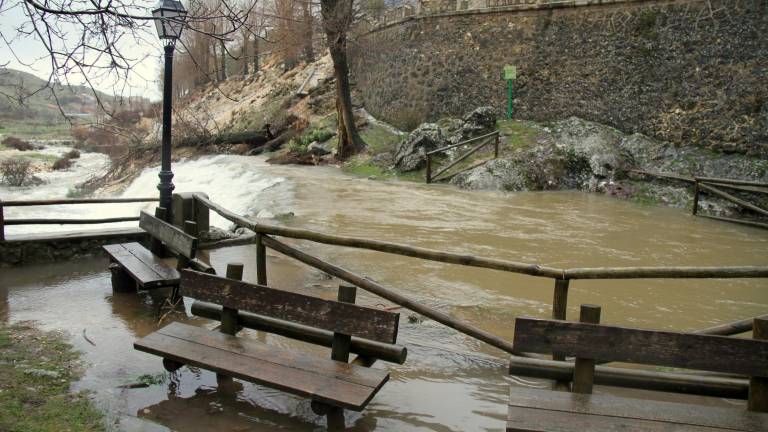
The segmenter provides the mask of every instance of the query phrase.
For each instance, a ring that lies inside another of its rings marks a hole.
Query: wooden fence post
[[[238,310],[224,306],[222,309],[221,318],[220,332],[226,334],[234,336],[239,331],[238,320]],[[228,263],[226,270],[226,279],[242,280],[244,266],[240,263]],[[233,382],[232,377],[216,373],[217,383],[220,388],[219,390],[225,393],[231,393]]]
[[[194,206],[194,219],[198,226],[198,232],[206,232],[210,231],[210,209],[201,202],[195,198],[193,208]],[[200,192],[198,192],[193,195],[200,195],[203,197],[208,198],[207,194]]]
[[[427,184],[431,183],[431,156],[428,152],[426,155],[426,182]]]
[[[760,377],[754,376],[750,377],[748,401],[748,410],[753,411],[768,412],[768,377]],[[768,340],[768,318],[755,318],[753,326],[753,339],[764,340]]]
[[[699,182],[698,178],[694,177],[694,193],[692,209],[692,215],[697,215],[698,208],[699,194],[700,193]]]
[[[580,358],[576,357],[573,376],[573,381],[572,392],[576,393],[591,394],[593,389],[595,366],[595,359]],[[581,305],[580,316],[580,322],[586,323],[599,324],[600,321],[601,307],[596,305],[586,305]]]
[[[256,239],[256,260],[257,284],[262,285],[267,285],[266,255],[266,248],[263,242],[263,234],[257,232]]]
[[[500,136],[499,135],[496,135],[495,142],[494,158],[497,159],[499,156]]]
[[[3,209],[4,209],[2,200],[0,200],[0,241],[5,241],[5,236],[4,229],[5,225],[4,220],[4,213]]]

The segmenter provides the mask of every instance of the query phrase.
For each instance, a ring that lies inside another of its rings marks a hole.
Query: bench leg
[[[112,263],[108,266],[111,273],[111,280],[113,292],[136,292],[136,284],[132,277],[124,270],[122,266],[116,263]]]
[[[345,421],[343,408],[337,407],[313,400],[311,403],[311,407],[314,413],[321,415],[325,415],[327,419],[327,429],[330,431],[341,431],[345,430]]]
[[[327,427],[328,431],[341,431],[345,430],[345,419],[344,412],[343,408],[333,407],[327,414]]]
[[[164,367],[167,371],[172,373],[184,366],[182,363],[167,358],[163,358],[163,365]]]

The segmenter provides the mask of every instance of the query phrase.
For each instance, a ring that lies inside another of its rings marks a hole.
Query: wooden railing
[[[513,344],[466,321],[454,317],[402,294],[364,276],[323,260],[275,238],[282,237],[330,245],[369,250],[445,263],[490,269],[553,279],[552,318],[565,320],[570,281],[580,279],[695,278],[768,278],[768,266],[678,267],[617,267],[560,269],[536,264],[516,262],[447,252],[376,240],[327,234],[309,230],[258,223],[232,212],[200,195],[194,195],[195,204],[183,207],[193,209],[207,208],[239,226],[255,232],[255,236],[207,243],[201,247],[207,249],[252,243],[256,245],[256,268],[257,284],[268,284],[267,271],[266,248],[273,250],[424,316],[509,353],[514,353]],[[726,397],[746,398],[747,381],[741,378],[695,375],[678,373],[637,371],[599,365],[597,373],[617,385],[660,390],[674,388],[678,391]],[[696,331],[701,334],[732,335],[752,330],[752,319],[746,319]],[[531,366],[560,371],[565,362],[531,358]]]
[[[694,177],[694,193],[692,210],[692,214],[712,219],[743,224],[763,228],[768,228],[768,223],[744,219],[733,218],[711,215],[699,214],[699,197],[702,192],[706,192],[719,197],[725,200],[764,216],[768,217],[768,210],[751,203],[722,190],[723,188],[727,188],[743,192],[768,194],[768,183],[751,181],[704,177]]]
[[[63,225],[86,224],[101,224],[131,221],[139,221],[139,215],[134,216],[94,219],[61,219],[57,218],[41,219],[28,218],[10,219],[4,219],[4,207],[13,207],[42,206],[58,205],[81,204],[129,203],[144,202],[153,202],[158,201],[158,198],[88,198],[84,199],[64,199],[30,200],[0,201],[0,241],[5,241],[5,226],[18,225],[41,225],[52,224]]]
[[[499,130],[494,132],[440,148],[426,153],[426,183],[431,183],[435,181],[442,181],[447,180],[459,173],[476,167],[478,164],[473,165],[443,178],[438,178],[443,174],[488,144],[494,142],[494,158],[498,158],[499,153],[500,137]],[[461,156],[452,161],[449,165],[443,168],[436,174],[432,175],[432,163],[433,155],[444,152],[444,151],[476,142],[481,142]]]

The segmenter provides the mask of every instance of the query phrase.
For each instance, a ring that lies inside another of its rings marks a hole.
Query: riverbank
[[[23,322],[10,325],[0,324],[0,378],[0,430],[14,432],[105,431],[103,416],[83,392],[70,392],[70,386],[82,376],[79,355],[60,333],[39,331],[32,322]]]

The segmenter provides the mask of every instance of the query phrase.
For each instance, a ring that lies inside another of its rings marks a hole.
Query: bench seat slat
[[[719,336],[648,330],[573,322],[520,317],[516,319],[514,340],[515,350],[519,353],[530,352],[544,354],[552,353],[604,361],[615,361],[739,374],[768,377],[768,341]]]
[[[388,379],[390,375],[384,371],[356,366],[300,354],[229,335],[213,333],[205,329],[178,323],[174,323],[134,343],[136,349],[186,364],[199,367],[229,376],[267,386],[322,402],[357,411],[362,410]]]
[[[635,419],[627,419],[580,413],[573,413],[550,411],[543,409],[529,408],[510,406],[508,413],[507,432],[572,432],[576,431],[591,432],[706,432],[716,432],[733,431],[729,429],[725,429],[677,424],[658,421]]]
[[[193,326],[180,323],[173,323],[156,331],[159,333],[185,340],[190,340],[205,345],[240,354],[259,360],[282,364],[289,364],[293,368],[324,375],[324,376],[370,387],[378,387],[385,372],[374,369],[357,367],[351,364],[325,359],[318,360],[316,356],[297,356],[294,352],[283,350],[275,350],[273,346],[262,343],[258,341],[243,337],[235,338],[222,332],[213,332]]]
[[[202,273],[191,270],[182,270],[181,294],[190,297],[228,307],[344,334],[392,344],[396,341],[399,319],[399,314],[374,308],[319,298]]]
[[[592,416],[601,416],[611,419],[627,419],[616,421],[620,424],[632,424],[633,420],[668,423],[686,427],[678,430],[700,430],[694,428],[707,428],[703,430],[731,430],[755,432],[768,430],[768,414],[730,408],[651,400],[645,400],[597,394],[590,395],[519,387],[513,386],[510,393],[510,420],[514,418],[514,424],[522,424],[522,419],[516,418],[525,413],[516,409],[536,409],[552,413],[552,417],[561,417],[588,418]],[[594,429],[586,428],[573,428],[567,430],[604,430],[595,426]],[[645,430],[637,426],[626,430]],[[556,427],[549,429],[545,427],[540,430],[558,430]],[[542,426],[549,423],[541,421]],[[551,423],[557,425],[559,420]],[[675,429],[658,429],[662,430],[677,430]]]
[[[105,245],[103,248],[110,257],[124,268],[137,282],[143,289],[149,289],[164,286],[171,286],[179,284],[180,276],[178,272],[158,259],[149,251],[144,248],[138,243]]]

